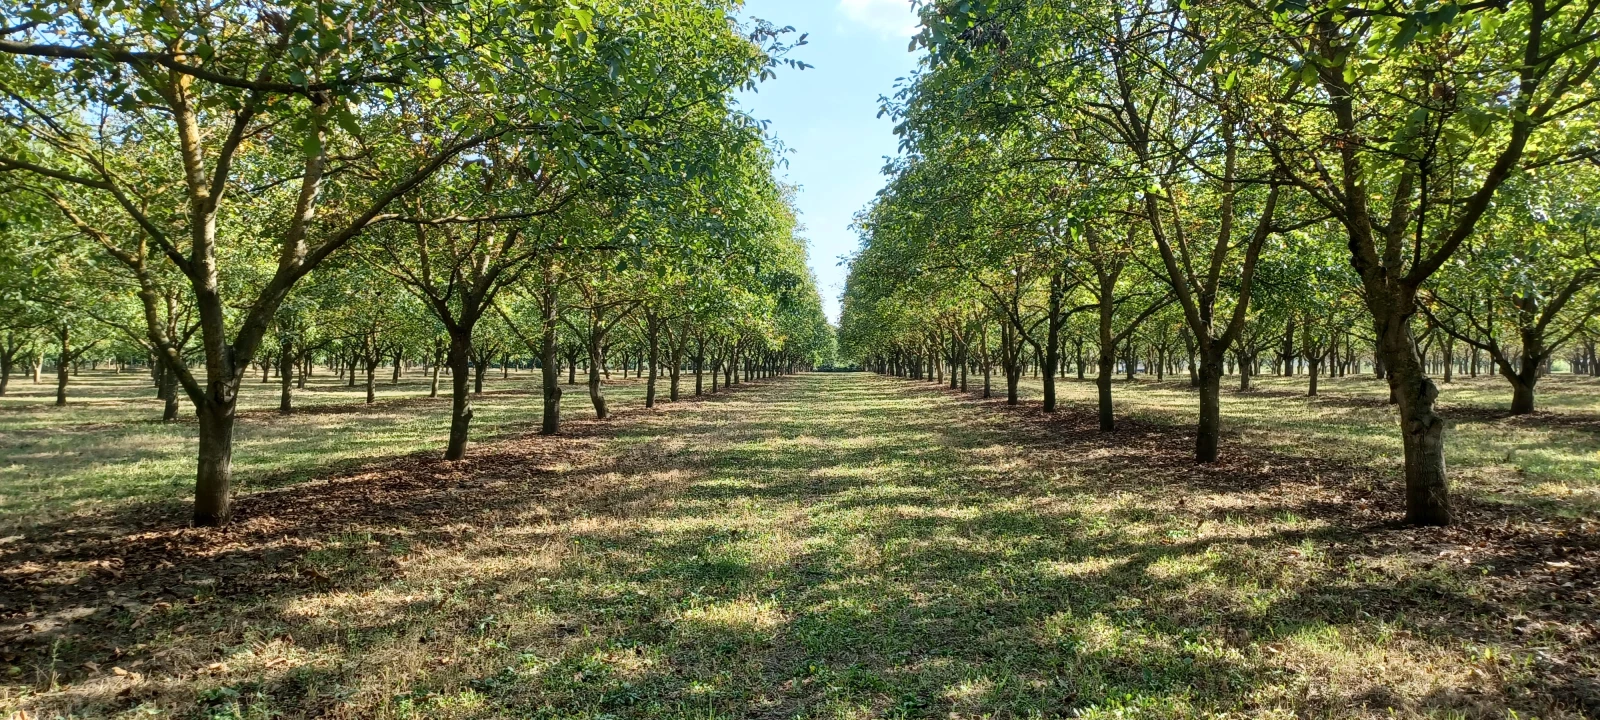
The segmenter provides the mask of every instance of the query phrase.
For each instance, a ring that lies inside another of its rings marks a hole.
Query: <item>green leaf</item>
[[[1415,38],[1420,28],[1418,22],[1413,18],[1408,18],[1400,25],[1400,30],[1390,44],[1391,49],[1396,51],[1403,49],[1411,43]]]

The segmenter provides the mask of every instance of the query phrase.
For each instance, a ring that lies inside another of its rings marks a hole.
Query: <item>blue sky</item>
[[[906,49],[917,22],[909,0],[747,0],[744,14],[810,34],[807,44],[791,56],[815,66],[804,71],[782,70],[777,78],[761,84],[758,92],[744,94],[739,100],[755,117],[771,121],[770,130],[788,149],[788,167],[779,171],[800,188],[798,203],[810,248],[810,257],[830,319],[838,319],[838,295],[842,292],[847,269],[839,265],[840,256],[855,251],[859,241],[849,227],[853,215],[873,198],[883,181],[880,171],[885,157],[896,154],[896,141],[889,118],[877,118],[880,96],[892,93],[894,81],[915,69],[917,57]]]

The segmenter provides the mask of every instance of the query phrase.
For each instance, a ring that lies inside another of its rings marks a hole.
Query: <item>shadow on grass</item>
[[[1541,565],[1497,552],[1492,524],[1474,514],[1462,532],[1395,529],[1388,483],[1366,468],[1231,447],[1221,463],[1200,469],[1187,459],[1192,436],[1181,428],[1130,420],[1117,433],[1099,434],[1084,407],[1049,416],[855,374],[790,378],[664,412],[631,412],[611,423],[576,422],[569,438],[522,438],[484,446],[463,466],[414,457],[373,465],[356,474],[255,494],[240,501],[241,523],[226,531],[160,530],[75,538],[64,525],[0,547],[6,567],[26,568],[2,598],[8,608],[31,606],[36,627],[5,647],[32,670],[30,709],[109,713],[144,705],[190,714],[500,717],[880,717],[1288,714],[1306,715],[1423,714],[1450,709],[1503,717],[1507,707],[1556,718],[1594,710],[1579,640],[1559,636],[1582,624],[1581,595],[1544,596],[1560,583],[1498,582]],[[1464,646],[1482,643],[1520,657],[1541,646],[1557,664],[1475,665]],[[107,664],[114,648],[141,648],[114,659],[145,679],[109,678],[82,663]],[[86,606],[92,598],[99,613],[50,629],[41,619]],[[1431,563],[1472,535],[1472,557]]]

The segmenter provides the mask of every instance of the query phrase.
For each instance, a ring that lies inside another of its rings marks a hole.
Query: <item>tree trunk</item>
[[[704,352],[704,340],[699,342],[696,356],[694,361],[695,365],[695,394],[697,397],[702,395],[703,387],[703,373],[705,357]]]
[[[1510,411],[1512,415],[1524,415],[1533,413],[1535,409],[1535,388],[1536,378],[1527,377],[1528,373],[1524,372],[1510,378],[1513,389],[1513,398]]]
[[[601,338],[597,337],[597,331],[591,329],[591,336],[588,346],[589,357],[588,378],[588,390],[596,415],[598,419],[606,419],[608,415],[607,403],[602,390],[602,378],[599,366],[602,352],[601,343]]]
[[[280,403],[279,410],[280,414],[287,415],[292,414],[293,402],[293,382],[295,357],[293,353],[292,343],[285,342],[281,344],[279,357],[280,391]]]
[[[1197,429],[1196,462],[1207,463],[1217,460],[1220,438],[1220,385],[1223,367],[1222,351],[1217,351],[1209,353],[1202,351],[1198,370],[1200,415]]]
[[[653,408],[655,404],[656,385],[658,376],[657,367],[659,348],[659,324],[652,314],[647,318],[648,372],[645,403],[645,408]]]
[[[55,406],[65,406],[67,402],[67,391],[71,359],[68,333],[64,331],[60,336],[60,352],[57,363],[57,385]]]
[[[544,291],[541,304],[542,316],[541,360],[542,398],[543,402],[541,428],[541,434],[553,435],[559,432],[561,399],[564,392],[560,385],[558,329],[559,315],[557,303],[558,296],[553,284]]]
[[[1385,316],[1384,331],[1380,335],[1382,352],[1379,357],[1390,380],[1392,397],[1397,401],[1405,457],[1406,523],[1418,525],[1446,525],[1452,522],[1443,449],[1444,421],[1433,411],[1439,389],[1425,374],[1409,326],[1407,313],[1397,309]]]
[[[669,342],[669,364],[668,368],[669,378],[669,401],[678,402],[680,395],[681,363],[682,348],[680,344],[673,342]]]
[[[1099,430],[1104,431],[1113,431],[1115,427],[1113,408],[1112,383],[1116,361],[1114,344],[1107,341],[1100,344],[1096,382],[1098,401],[1098,410]],[[1108,335],[1106,331],[1102,329],[1102,336]]]
[[[199,443],[194,518],[194,524],[199,527],[219,527],[226,524],[231,517],[231,461],[236,402],[235,388],[228,387],[226,380],[212,383],[212,392],[199,412]]]
[[[176,421],[179,413],[178,381],[177,370],[169,366],[168,361],[160,362],[161,370],[161,389],[157,394],[164,401],[163,414],[163,422],[168,423]]]
[[[472,350],[471,345],[471,327],[452,329],[447,359],[451,372],[452,390],[451,425],[445,460],[457,461],[465,458],[471,421],[474,415],[470,394],[472,377],[470,370]]]
[[[379,358],[375,356],[364,360],[365,376],[365,386],[366,396],[365,401],[368,405],[375,403],[375,370],[379,363]]]

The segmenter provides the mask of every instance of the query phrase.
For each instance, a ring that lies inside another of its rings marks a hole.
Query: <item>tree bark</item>
[[[1397,401],[1405,456],[1406,523],[1418,525],[1447,525],[1452,521],[1443,449],[1444,421],[1433,411],[1439,390],[1424,371],[1408,321],[1410,315],[1397,307],[1384,313],[1381,357],[1391,384],[1392,396]]]
[[[167,361],[161,360],[160,365],[160,380],[161,388],[158,395],[164,402],[162,419],[164,423],[169,423],[177,420],[179,411],[178,379],[176,370],[169,366]]]
[[[648,351],[648,375],[646,389],[645,408],[651,408],[655,406],[656,387],[658,374],[657,369],[659,346],[659,321],[653,313],[646,311],[646,328]]]
[[[283,342],[280,346],[279,360],[280,388],[280,397],[279,414],[288,415],[292,413],[293,405],[293,382],[295,358],[291,342]]]
[[[451,370],[452,392],[451,425],[445,460],[456,461],[465,458],[471,421],[474,415],[470,396],[471,332],[470,328],[452,328],[447,360]]]
[[[1217,459],[1220,440],[1220,385],[1223,367],[1222,352],[1220,350],[1210,353],[1202,353],[1198,372],[1199,382],[1199,402],[1200,410],[1197,430],[1196,453],[1196,461],[1204,463],[1213,462]]]
[[[195,504],[194,525],[202,527],[214,527],[225,525],[231,517],[231,462],[236,399],[230,388],[223,388],[224,383],[214,381],[212,398],[220,396],[221,402],[207,402],[199,412],[199,444]]]
[[[588,390],[596,415],[597,419],[606,419],[608,415],[607,403],[602,390],[602,380],[600,368],[602,350],[601,341],[597,330],[592,330],[588,346],[589,357],[588,378]]]
[[[557,289],[550,282],[541,297],[541,371],[543,404],[541,426],[541,434],[553,435],[559,432],[561,400],[563,393],[560,383],[558,328],[559,317]]]
[[[58,333],[59,341],[59,352],[57,364],[57,385],[55,405],[59,407],[67,405],[67,390],[69,379],[69,368],[74,357],[70,347],[70,330],[64,326]]]

